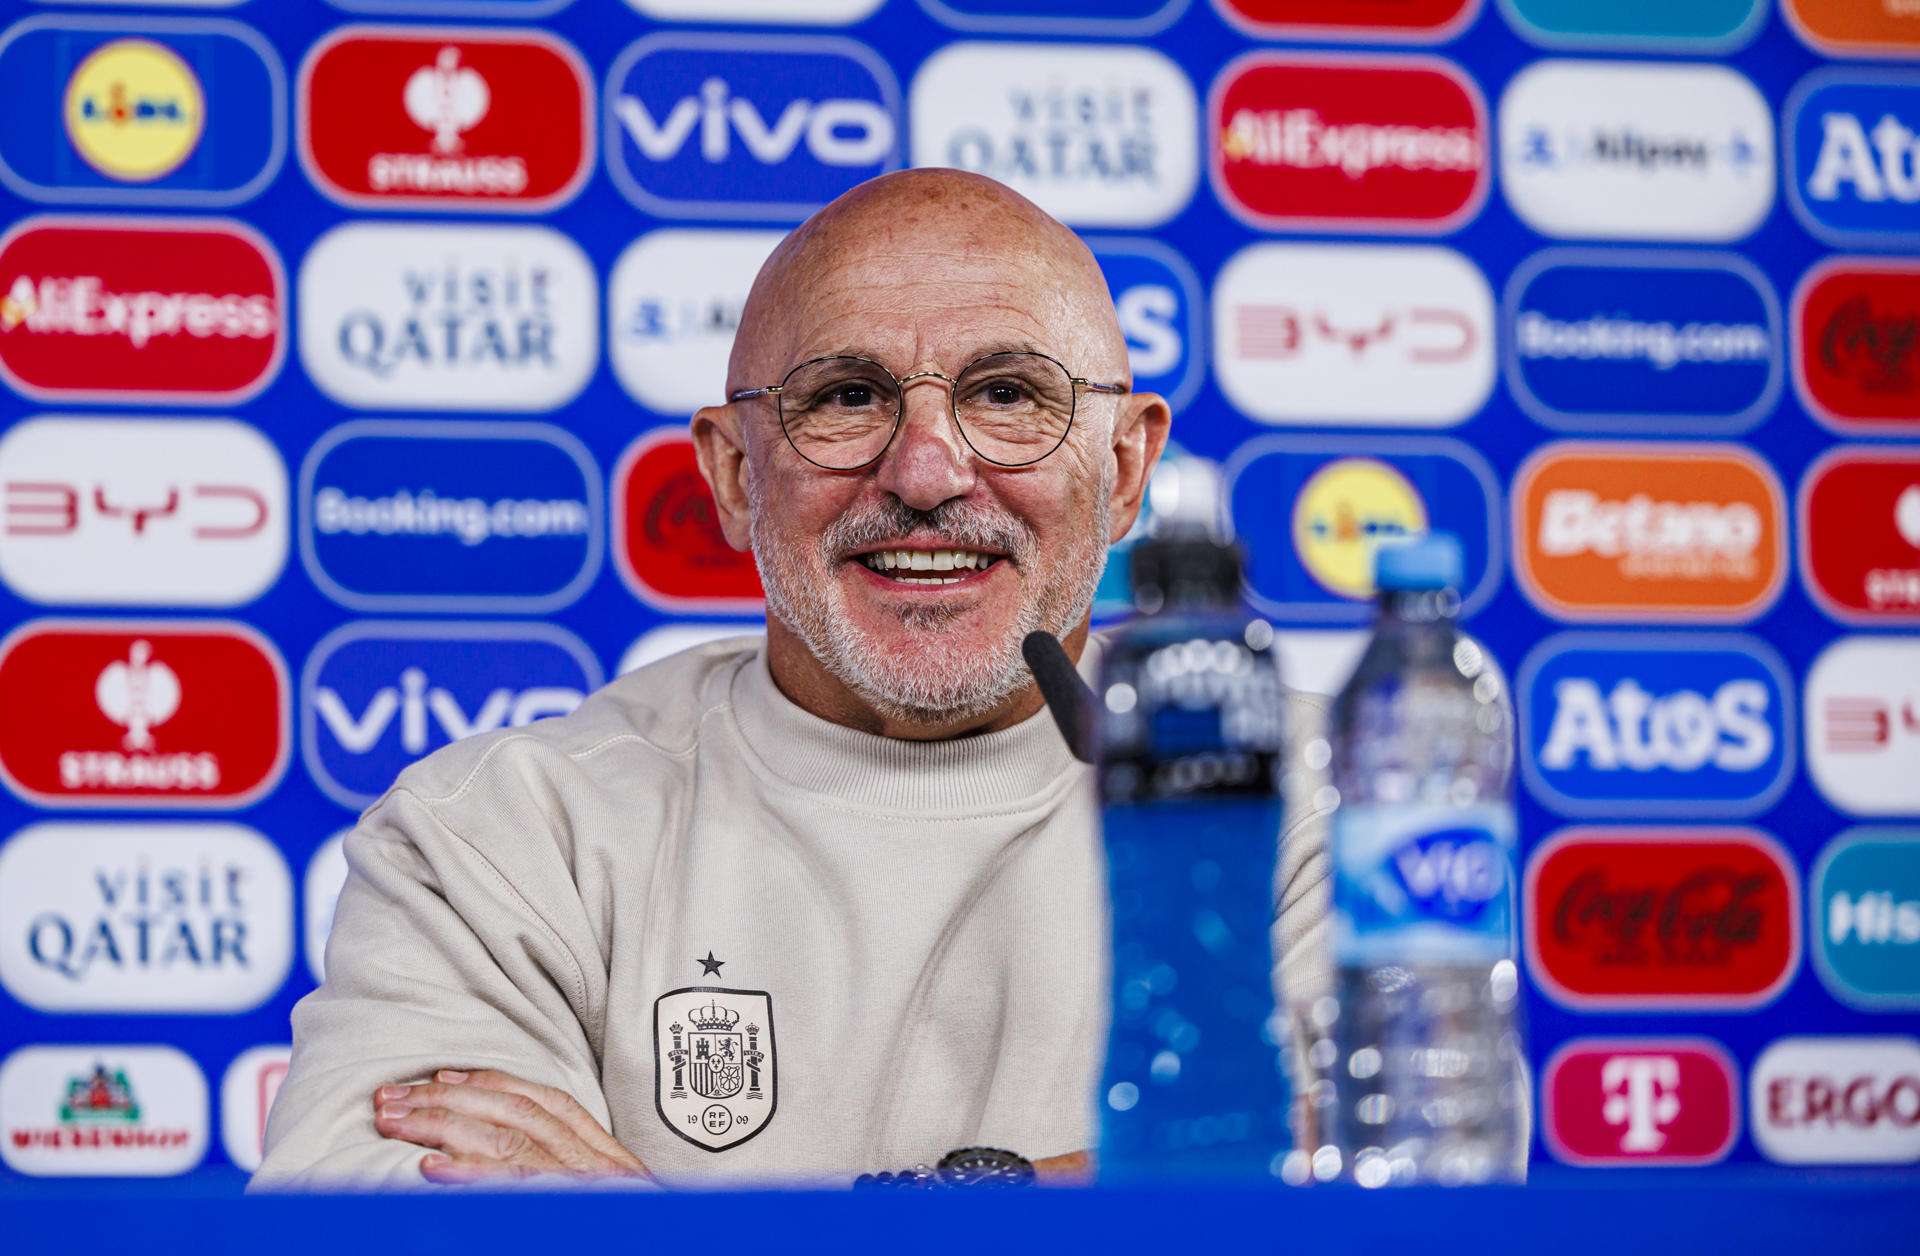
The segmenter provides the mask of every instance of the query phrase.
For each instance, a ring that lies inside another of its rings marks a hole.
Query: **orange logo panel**
[[[1783,0],[1783,7],[1791,23],[1809,43],[1823,50],[1906,52],[1920,49],[1920,7],[1911,0]]]
[[[1519,469],[1513,496],[1516,572],[1526,594],[1550,613],[1571,618],[1732,619],[1754,615],[1776,596],[1785,574],[1784,495],[1762,462],[1737,447],[1565,442],[1544,448]]]

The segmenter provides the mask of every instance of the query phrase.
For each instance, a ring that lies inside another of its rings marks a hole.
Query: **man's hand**
[[[1034,1160],[1035,1184],[1041,1186],[1083,1187],[1094,1185],[1096,1159],[1090,1149]]]
[[[382,1086],[374,1093],[375,1129],[384,1136],[437,1150],[422,1160],[421,1174],[432,1182],[451,1184],[557,1175],[579,1179],[650,1178],[647,1168],[596,1122],[592,1115],[567,1093],[493,1070],[440,1070],[432,1082]]]

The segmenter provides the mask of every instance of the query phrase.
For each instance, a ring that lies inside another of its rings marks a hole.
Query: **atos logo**
[[[1523,263],[1510,282],[1506,299],[1506,373],[1514,395],[1531,417],[1550,427],[1661,433],[1731,433],[1747,429],[1771,412],[1782,386],[1784,353],[1781,315],[1765,275],[1738,255],[1549,250]]]
[[[0,437],[0,579],[24,598],[46,603],[232,606],[251,601],[271,586],[285,565],[290,527],[286,471],[274,446],[254,428],[232,420],[42,417],[21,421]]]
[[[1237,535],[1292,538],[1292,545],[1257,546],[1248,556],[1245,591],[1251,603],[1269,615],[1314,623],[1365,623],[1373,613],[1373,554],[1380,544],[1433,531],[1452,532],[1462,543],[1466,579],[1461,594],[1468,615],[1490,597],[1500,564],[1496,485],[1492,473],[1477,453],[1457,442],[1436,438],[1346,438],[1272,435],[1244,443],[1225,468],[1229,505]]]
[[[782,238],[782,232],[664,228],[642,235],[619,256],[609,280],[607,340],[614,372],[634,401],[664,415],[684,416],[723,397],[730,353],[746,299],[759,269]]]
[[[1843,810],[1870,815],[1912,815],[1920,812],[1920,704],[1920,637],[1843,637],[1819,655],[1805,678],[1806,736],[1809,774],[1826,799]]]
[[[497,625],[367,622],[346,625],[323,638],[307,661],[302,680],[302,747],[309,772],[324,794],[356,812],[378,799],[406,766],[435,750],[472,735],[523,726],[539,719],[568,714],[602,681],[598,663],[582,643],[559,628],[542,624]]]
[[[222,1143],[232,1165],[248,1173],[256,1171],[262,1162],[267,1121],[273,1103],[289,1070],[291,1046],[258,1046],[241,1053],[228,1068],[222,1080],[220,1104]]]
[[[1385,4],[1355,4],[1350,0],[1216,0],[1216,7],[1229,22],[1255,36],[1265,38],[1439,41],[1464,29],[1480,11],[1480,0],[1398,0]]]
[[[283,71],[273,47],[243,24],[223,20],[68,17],[27,18],[0,34],[0,80],[8,84],[9,126],[0,131],[0,182],[19,195],[45,202],[135,204],[150,206],[232,206],[253,197],[274,177],[283,159],[287,102]]]
[[[1792,150],[1789,186],[1794,206],[1810,232],[1831,242],[1912,247],[1920,238],[1920,94],[1920,77],[1864,71],[1829,70],[1811,75],[1797,88],[1784,106],[1784,123]]]
[[[1814,951],[1817,969],[1828,988],[1843,1002],[1867,1008],[1888,1009],[1920,1007],[1920,830],[1858,829],[1837,837],[1822,853],[1814,867],[1812,892]]]
[[[1186,207],[1199,178],[1198,106],[1188,77],[1171,59],[1149,48],[1108,45],[989,43],[950,44],[926,60],[911,91],[912,154],[915,165],[952,167],[981,173],[1008,185],[1063,221],[1076,226],[1156,226]]]
[[[587,69],[573,48],[544,33],[385,27],[346,27],[325,38],[307,57],[300,78],[300,150],[319,189],[341,202],[356,206],[534,210],[552,207],[569,199],[587,179],[593,122]]]
[[[0,1062],[0,1159],[13,1171],[33,1176],[146,1177],[180,1175],[194,1169],[204,1157],[209,1134],[208,1094],[204,1075],[188,1055],[171,1046],[23,1046]]]
[[[1461,254],[1434,246],[1259,243],[1239,251],[1222,269],[1213,291],[1214,341],[1220,387],[1237,409],[1258,420],[1279,425],[1353,423],[1435,427],[1464,422],[1485,404],[1494,382],[1494,301],[1481,270]]]
[[[899,91],[890,69],[872,50],[848,40],[819,36],[744,37],[673,33],[646,36],[628,47],[613,63],[605,91],[607,160],[615,186],[645,213],[671,217],[802,218],[855,184],[900,166]]]
[[[425,421],[359,421],[333,428],[309,453],[301,470],[301,556],[311,578],[329,597],[352,609],[533,612],[568,604],[591,583],[602,561],[604,514],[598,471],[582,444],[558,427],[528,423]]]
[[[1920,50],[1920,9],[1901,0],[1782,0],[1782,10],[1790,26],[1811,46],[1830,55],[1901,56]]]
[[[623,455],[613,477],[618,519],[615,543],[618,568],[633,594],[656,608],[685,612],[759,614],[762,610],[764,596],[752,552],[733,549],[722,531],[711,491],[698,469],[693,446],[682,427],[659,429],[640,437]]]
[[[1252,225],[1283,230],[1365,230],[1437,233],[1451,230],[1476,214],[1486,194],[1491,166],[1486,108],[1474,83],[1451,64],[1434,58],[1315,56],[1311,59],[1256,52],[1227,65],[1214,84],[1210,109],[1212,174],[1223,204]]]
[[[1591,47],[1610,50],[1641,47],[1656,51],[1730,51],[1751,40],[1765,18],[1766,0],[1690,0],[1672,5],[1653,0],[1514,0],[1500,0],[1507,17],[1521,34],[1540,44],[1559,47]]]
[[[1857,447],[1833,451],[1815,463],[1802,484],[1800,505],[1801,569],[1811,595],[1826,611],[1841,619],[1860,623],[1920,622],[1920,454]]]
[[[238,222],[218,220],[105,218],[29,218],[0,239],[0,379],[35,398],[114,402],[229,403],[253,397],[277,372],[285,347],[285,286],[279,261],[266,241]]]
[[[22,626],[0,643],[0,710],[31,715],[0,724],[0,777],[21,798],[45,806],[233,808],[253,803],[277,784],[289,751],[285,666],[267,641],[245,625],[216,621],[41,620]]]
[[[1793,755],[1792,687],[1784,667],[1770,648],[1754,638],[1706,635],[1592,634],[1553,636],[1536,648],[1521,667],[1518,682],[1521,762],[1530,789],[1551,807],[1571,815],[1737,816],[1758,813],[1776,800],[1791,774]]]
[[[1783,494],[1768,465],[1739,446],[1562,442],[1539,450],[1516,472],[1513,499],[1516,577],[1529,598],[1551,613],[1568,618],[1723,620],[1752,617],[1776,598],[1786,575],[1786,512]]]
[[[1920,432],[1920,264],[1890,260],[1848,259],[1817,264],[1803,279],[1795,297],[1793,319],[1795,375],[1805,404],[1814,415],[1839,430],[1910,436]]]
[[[1771,1044],[1754,1063],[1749,1083],[1752,1133],[1756,1144],[1770,1160],[1795,1164],[1920,1164],[1920,1041],[1900,1036],[1786,1037]]]
[[[1201,286],[1190,265],[1172,250],[1152,239],[1104,239],[1089,242],[1109,284],[1119,325],[1127,340],[1134,390],[1162,394],[1177,414],[1185,407],[1199,387],[1202,373]]]
[[[1556,1158],[1567,1163],[1594,1167],[1699,1166],[1724,1160],[1737,1137],[1739,1125],[1738,1068],[1718,1043],[1694,1038],[1658,1039],[1592,1038],[1574,1040],[1557,1051],[1545,1066],[1541,1082],[1543,1139]]]
[[[1731,69],[1710,65],[1546,60],[1527,67],[1511,81],[1499,109],[1503,190],[1519,219],[1546,235],[1567,237],[1728,241],[1744,238],[1764,220],[1774,197],[1774,132],[1770,106],[1752,83]]]
[[[1523,896],[1528,969],[1551,998],[1570,1007],[1599,1010],[1752,1008],[1770,1001],[1790,982],[1798,966],[1800,949],[1799,883],[1792,857],[1770,838],[1750,830],[1571,829],[1558,834],[1535,850],[1527,871]]]

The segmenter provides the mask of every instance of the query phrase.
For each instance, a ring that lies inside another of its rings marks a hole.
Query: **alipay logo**
[[[1089,242],[1109,284],[1119,324],[1126,338],[1135,391],[1157,392],[1165,396],[1177,414],[1188,402],[1200,383],[1202,355],[1200,339],[1200,284],[1190,265],[1170,249],[1150,239],[1108,239]]]
[[[1811,232],[1834,242],[1912,245],[1920,235],[1920,76],[1834,71],[1812,76],[1796,90],[1785,107],[1785,124],[1792,147],[1790,188],[1795,206]]]
[[[314,781],[334,800],[357,811],[375,801],[409,763],[466,736],[526,725],[538,719],[570,713],[602,681],[598,663],[582,643],[560,629],[545,625],[481,625],[368,622],[348,625],[328,635],[316,647],[305,668],[302,687],[303,752]]]
[[[1519,671],[1520,733],[1524,775],[1536,796],[1563,813],[1584,816],[1629,815],[1737,816],[1758,813],[1777,799],[1791,772],[1794,725],[1790,709],[1792,688],[1784,668],[1770,648],[1753,638],[1709,635],[1678,637],[1595,633],[1554,636],[1537,647]]]
[[[643,212],[667,216],[802,218],[849,187],[899,166],[899,87],[884,62],[866,47],[840,38],[809,36],[752,39],[675,33],[649,36],[633,43],[613,64],[605,93],[607,161],[615,184]]]

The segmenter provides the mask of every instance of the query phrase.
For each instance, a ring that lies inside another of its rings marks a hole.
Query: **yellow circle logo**
[[[201,137],[204,121],[204,101],[200,82],[183,59],[166,46],[144,39],[120,39],[103,45],[83,59],[68,82],[64,102],[64,120],[70,140],[85,161],[104,176],[130,182],[147,182],[169,175],[189,157]]]
[[[1424,501],[1410,481],[1392,466],[1376,460],[1356,457],[1332,461],[1311,476],[1295,501],[1292,523],[1295,548],[1307,572],[1326,589],[1345,598],[1366,599],[1375,595],[1374,556],[1380,544],[1422,535],[1429,529]]]

